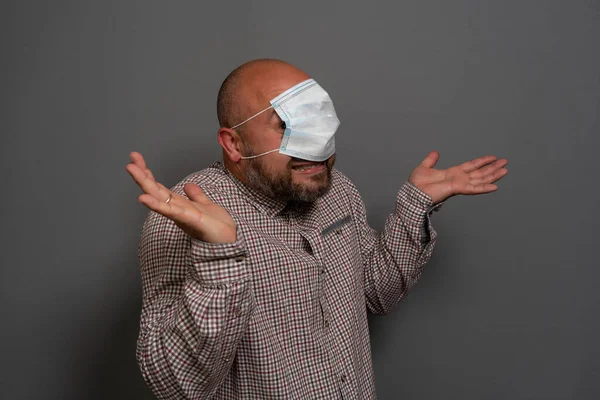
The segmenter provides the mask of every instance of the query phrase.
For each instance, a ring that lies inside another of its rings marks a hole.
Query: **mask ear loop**
[[[249,118],[238,124],[228,129],[234,129],[242,125],[256,117],[270,109],[273,108],[273,105],[270,106],[259,112]]]
[[[275,149],[258,155],[251,156],[241,157],[241,159],[251,159],[263,156],[267,154],[275,152],[280,150],[280,148]]]
[[[274,107],[272,105],[259,112],[242,122],[230,128],[230,129],[234,129],[242,125],[252,119],[256,117],[270,109]],[[241,159],[253,159],[271,153],[281,150],[278,148],[273,150],[262,153],[258,155],[250,156],[242,156]]]

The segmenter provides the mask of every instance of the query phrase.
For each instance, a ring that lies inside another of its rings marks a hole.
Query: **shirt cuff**
[[[444,203],[443,200],[442,202],[435,204],[431,206],[428,212],[428,214],[432,214],[434,212],[439,212],[442,207]]]
[[[191,238],[191,245],[189,253],[193,276],[203,285],[211,286],[223,284],[235,281],[242,281],[248,276],[247,260],[247,252],[245,242],[241,231],[238,226],[236,234],[236,242],[232,243],[209,243],[197,239]]]
[[[425,209],[427,214],[430,214],[438,211],[443,207],[444,201],[434,204],[433,205],[431,197],[421,190],[415,185],[407,181],[401,189],[401,191],[404,189],[407,195],[407,199],[417,206]]]

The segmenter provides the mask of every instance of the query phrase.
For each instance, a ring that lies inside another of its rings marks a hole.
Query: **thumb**
[[[421,163],[420,165],[427,168],[433,168],[438,161],[440,157],[439,153],[435,151],[431,151],[428,155]]]
[[[206,196],[202,190],[198,185],[190,183],[188,183],[184,185],[184,191],[190,200],[197,203],[204,203],[208,201],[210,201]]]

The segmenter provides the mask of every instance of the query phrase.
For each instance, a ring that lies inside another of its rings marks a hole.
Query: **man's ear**
[[[221,127],[218,132],[218,141],[225,153],[229,160],[235,163],[239,162],[243,156],[242,152],[241,139],[238,133],[232,129]]]

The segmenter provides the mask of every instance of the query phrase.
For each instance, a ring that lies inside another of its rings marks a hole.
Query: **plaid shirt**
[[[162,399],[371,399],[376,397],[370,349],[367,310],[377,314],[385,314],[404,297],[419,277],[423,266],[431,256],[436,234],[428,221],[432,206],[430,197],[408,182],[399,191],[394,212],[388,218],[382,233],[378,234],[368,226],[364,205],[356,188],[349,179],[333,169],[331,190],[301,214],[287,209],[286,204],[252,191],[230,174],[222,164],[216,163],[209,168],[189,176],[173,188],[174,193],[183,194],[183,184],[190,182],[200,185],[210,199],[227,209],[237,224],[237,243],[209,244],[189,237],[170,220],[151,211],[145,223],[139,251],[143,289],[143,305],[137,355],[143,376],[155,394]]]

